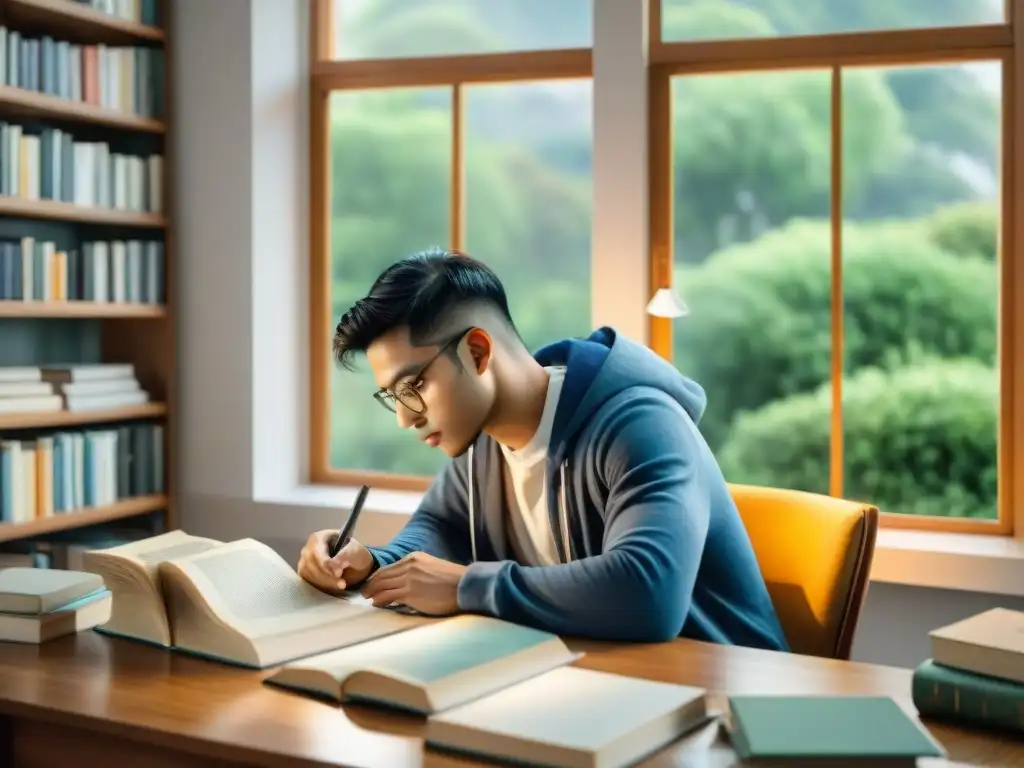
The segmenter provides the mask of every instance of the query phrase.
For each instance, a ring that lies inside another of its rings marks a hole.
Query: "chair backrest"
[[[813,493],[766,487],[730,484],[730,490],[751,540],[762,574],[791,649],[794,653],[849,660],[855,630],[868,585],[878,526],[878,509],[872,505]]]

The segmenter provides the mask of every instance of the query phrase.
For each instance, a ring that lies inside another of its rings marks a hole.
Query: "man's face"
[[[453,457],[465,452],[481,431],[493,401],[492,389],[487,374],[490,351],[490,338],[477,328],[441,339],[439,344],[421,347],[411,345],[407,328],[403,326],[395,329],[372,343],[367,350],[367,359],[379,387],[378,398],[394,409],[399,427],[415,430],[417,438]]]

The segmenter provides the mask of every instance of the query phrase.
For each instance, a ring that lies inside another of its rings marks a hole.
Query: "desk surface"
[[[86,632],[33,647],[0,642],[0,714],[63,725],[196,754],[264,766],[467,766],[473,762],[423,749],[418,717],[387,713],[364,706],[337,707],[260,684],[269,671],[254,672],[171,653],[132,642]],[[704,687],[714,694],[866,694],[894,696],[911,714],[909,670],[682,641],[653,646],[614,646],[597,643],[570,643],[586,653],[578,666],[641,677]],[[928,726],[956,763],[1024,767],[1024,744],[1012,740],[933,723]],[[712,726],[653,757],[646,766],[726,766],[731,756]]]

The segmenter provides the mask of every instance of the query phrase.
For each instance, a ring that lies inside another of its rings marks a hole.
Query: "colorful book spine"
[[[143,117],[159,118],[163,116],[164,53],[161,48],[155,47],[85,44],[57,39],[48,35],[32,35],[0,24],[0,86],[12,87]]]
[[[163,242],[156,240],[141,240],[82,242],[76,247],[62,249],[55,243],[26,236],[16,240],[0,240],[0,301],[47,302],[81,301],[104,303],[161,305],[164,301],[165,272]]]
[[[164,428],[162,423],[139,422],[120,424],[102,429],[51,432],[22,438],[0,440],[0,523],[17,524],[91,508],[111,505],[126,499],[164,493]]]
[[[150,26],[160,27],[160,3],[156,0],[73,0],[78,4],[90,7],[98,11],[124,20],[137,22]]]
[[[80,140],[61,128],[36,126],[10,122],[0,122],[0,196],[36,201],[50,201],[86,207],[141,213],[159,214],[163,212],[163,156],[157,153],[137,154],[116,151],[107,142]]]

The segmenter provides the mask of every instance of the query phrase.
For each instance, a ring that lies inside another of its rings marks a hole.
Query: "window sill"
[[[1024,596],[1024,540],[1011,537],[882,529],[878,535],[871,576],[872,581],[922,587],[970,591],[1010,596]],[[422,495],[418,492],[376,490],[369,496],[360,526],[366,524],[376,530],[395,530],[415,509]],[[355,487],[309,485],[301,487],[279,498],[259,500],[280,507],[302,507],[308,509],[336,510],[349,508],[358,494]],[[338,524],[333,515],[327,526]]]
[[[348,510],[355,501],[359,490],[357,486],[313,485],[303,485],[283,494],[258,499],[262,503],[287,506],[289,505],[336,510]],[[373,514],[410,515],[414,512],[423,494],[418,491],[398,491],[383,489],[374,489],[367,497],[363,515]]]
[[[1024,539],[1002,536],[881,529],[878,536],[871,577],[873,581],[918,586],[979,592],[1010,596],[1024,596]]]

